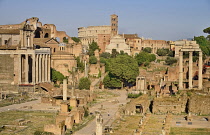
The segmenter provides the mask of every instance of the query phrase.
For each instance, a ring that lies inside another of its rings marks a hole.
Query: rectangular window
[[[8,41],[9,40],[4,40],[4,44],[6,45]]]

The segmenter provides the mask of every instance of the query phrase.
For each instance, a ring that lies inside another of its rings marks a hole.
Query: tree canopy
[[[121,88],[122,84],[121,86],[121,80],[120,79],[115,77],[116,76],[112,76],[111,74],[109,74],[105,76],[103,82],[103,83],[106,88]]]
[[[97,58],[94,56],[90,56],[89,61],[90,64],[97,64]]]
[[[59,82],[63,82],[63,79],[65,79],[64,75],[58,71],[54,70],[56,69],[51,68],[52,77],[52,81],[55,83],[57,83],[59,80]]]
[[[114,58],[120,53],[115,49],[112,49],[112,52],[111,57]]]
[[[66,37],[64,37],[63,40],[64,43],[68,43],[68,38]]]
[[[177,59],[172,57],[167,57],[165,61],[165,62],[167,65],[171,65],[177,62]]]
[[[143,50],[144,52],[151,53],[152,51],[153,50],[149,47],[145,47]]]
[[[79,57],[80,56],[76,57],[77,64],[77,68],[82,72],[84,71],[85,65],[83,62],[84,61],[81,61]]]
[[[136,61],[137,59],[138,65],[141,65],[146,63],[151,62],[156,60],[156,56],[153,54],[148,53],[144,51],[141,52],[135,56]]]
[[[94,40],[90,45],[89,43],[89,48],[88,52],[89,56],[93,56],[94,55],[94,51],[97,49],[100,50],[99,46],[98,45]]]
[[[106,58],[106,59],[111,57],[111,54],[107,52],[104,52],[100,54],[100,57]]]
[[[157,51],[157,55],[161,56],[165,56],[169,53],[169,49],[163,49],[165,48],[161,49],[158,49]]]
[[[209,27],[205,29],[204,28],[203,32],[206,33],[210,34],[210,27]]]
[[[111,77],[110,81],[111,80],[113,80],[113,78],[116,78],[115,81],[118,80],[119,80],[125,84],[123,85],[134,84],[136,79],[136,78],[139,74],[139,70],[137,61],[133,58],[131,56],[125,55],[119,55],[115,58],[110,59],[109,68],[109,77]]]
[[[201,49],[204,54],[210,56],[210,41],[208,41],[204,36],[200,36],[198,37],[194,37],[194,41],[195,40],[198,45],[199,43],[199,45]]]
[[[85,77],[81,78],[79,81],[79,85],[78,87],[80,90],[84,89],[89,90],[90,88],[91,82],[89,78]]]
[[[81,42],[79,38],[75,37],[71,37],[72,40],[77,43]]]

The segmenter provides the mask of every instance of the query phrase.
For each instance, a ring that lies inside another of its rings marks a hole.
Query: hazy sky
[[[0,0],[0,25],[9,24],[16,24],[22,22],[28,18],[34,17],[38,17],[40,21],[44,24],[48,23],[51,24],[55,24],[58,30],[62,31],[66,31],[69,36],[77,36],[77,28],[80,27],[94,26],[105,25],[110,25],[110,14],[117,14],[119,18],[119,33],[132,34],[136,33],[141,37],[156,39],[161,40],[177,40],[181,39],[192,38],[195,36],[206,35],[202,32],[204,28],[210,27],[210,0]]]

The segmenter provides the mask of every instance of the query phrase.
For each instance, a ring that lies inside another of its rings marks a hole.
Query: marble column
[[[41,75],[42,75],[41,64],[42,55],[40,53],[39,58],[39,66],[38,70],[39,74],[39,83],[41,83],[41,78],[42,80]]]
[[[67,79],[64,79],[63,82],[63,100],[66,101],[67,99]]]
[[[36,60],[36,55],[34,53],[32,56],[32,84],[35,84],[36,82],[36,64],[35,66],[36,62],[35,64]]]
[[[48,56],[48,82],[51,82],[51,64],[50,53]]]
[[[89,76],[88,75],[87,68],[87,64],[86,59],[84,63],[85,67],[85,77]]]
[[[17,80],[19,80],[19,84],[23,83],[22,82],[22,55],[20,54],[18,54],[19,66],[19,70],[18,71],[19,75],[19,79]]]
[[[48,81],[47,77],[48,79],[48,55],[46,53],[45,58],[45,77],[44,82],[47,82]]]
[[[179,54],[179,90],[183,90],[183,52],[180,51]]]
[[[193,74],[192,76],[193,72],[193,64],[192,53],[194,52],[190,51],[189,54],[189,72],[188,70],[189,76],[189,80],[188,78],[189,82],[189,89],[192,89],[193,87],[192,82]]]
[[[36,85],[39,81],[39,66],[38,68],[39,64],[39,55],[36,54],[36,63],[35,61],[36,65],[36,73],[35,71],[36,75],[36,81],[35,79]]]
[[[28,54],[25,54],[25,84],[28,84],[28,73],[29,69],[28,60]]]
[[[198,81],[198,87],[201,91],[202,87],[202,80],[203,78],[202,75],[203,66],[202,62],[203,64],[202,57],[202,51],[200,51],[199,54],[199,68]]]
[[[95,112],[96,116],[96,134],[94,135],[102,135],[103,133],[103,120],[102,116],[100,112]]]
[[[44,54],[42,55],[41,66],[42,64],[41,68],[42,72],[41,77],[42,75],[41,82],[44,82],[45,70],[44,72],[45,67],[44,69],[45,63],[44,65],[45,61],[45,55]]]

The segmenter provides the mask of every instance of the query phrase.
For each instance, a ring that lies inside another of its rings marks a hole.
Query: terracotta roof
[[[0,34],[20,34],[20,30],[18,29],[0,29]]]
[[[124,35],[124,38],[135,38],[136,40],[136,38],[140,39],[137,34],[118,34],[123,37]]]
[[[142,40],[142,42],[166,42],[168,41],[162,40]]]
[[[51,38],[34,38],[33,40],[35,45],[40,45],[40,47],[49,47],[44,43],[50,39]]]
[[[71,53],[63,51],[56,51],[56,52],[52,54],[54,55],[73,55]]]
[[[49,40],[46,40],[45,43],[50,42],[48,41],[53,40],[56,41],[59,45],[59,43],[56,39],[52,38],[49,39],[48,37]]]

